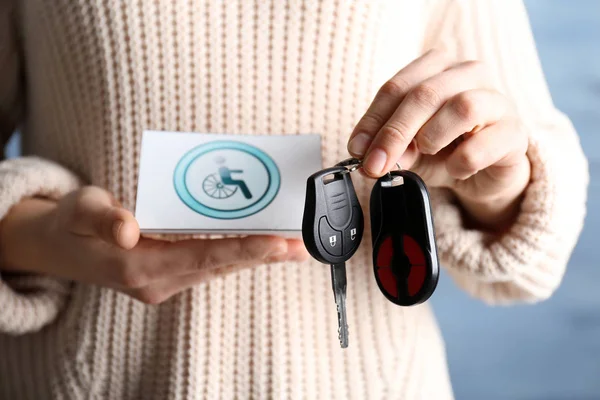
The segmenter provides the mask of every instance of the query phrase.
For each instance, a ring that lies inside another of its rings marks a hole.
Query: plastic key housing
[[[356,251],[361,243],[364,227],[364,217],[350,175],[345,167],[332,167],[320,171],[308,177],[302,228],[303,241],[310,254],[319,261],[326,264],[335,264],[347,261]]]
[[[370,204],[374,275],[379,288],[388,300],[400,306],[412,306],[426,301],[433,293],[437,285],[439,274],[439,264],[435,241],[435,236],[429,194],[425,184],[419,176],[408,170],[392,171],[378,180],[372,190]]]

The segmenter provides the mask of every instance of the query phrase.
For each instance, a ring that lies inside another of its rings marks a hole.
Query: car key
[[[435,242],[434,229],[428,191],[425,184],[419,176],[407,170],[395,170],[378,179],[371,193],[370,206],[374,273],[377,284],[387,299],[398,305],[409,306],[424,302],[431,296],[437,285],[439,273],[439,266]]]
[[[310,254],[319,261],[331,265],[332,286],[337,307],[340,345],[345,349],[348,345],[348,330],[346,312],[346,288],[347,284],[345,262],[352,257],[358,248],[362,239],[364,225],[363,214],[350,176],[349,169],[343,166],[337,166],[319,171],[308,178],[302,229],[304,243]]]

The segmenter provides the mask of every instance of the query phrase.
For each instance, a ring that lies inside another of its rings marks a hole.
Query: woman
[[[354,179],[361,203],[366,206],[373,179],[393,168],[396,161],[422,175],[431,189],[441,263],[461,288],[489,303],[533,302],[547,298],[558,286],[582,226],[587,178],[586,162],[571,123],[554,108],[543,78],[523,5],[517,2],[465,0],[352,2],[327,0],[306,2],[252,1],[72,1],[6,0],[0,3],[0,132],[5,140],[17,126],[22,128],[26,156],[0,163],[0,250],[2,273],[0,292],[0,395],[6,399],[79,398],[359,398],[452,399],[442,340],[428,304],[404,309],[389,303],[377,290],[370,267],[369,238],[348,264],[348,304],[351,344],[347,350],[339,349],[328,267],[309,261],[300,241],[271,237],[181,240],[173,243],[140,238],[133,210],[141,132],[145,129],[246,134],[321,133],[325,167],[353,155],[364,159],[364,176]]]

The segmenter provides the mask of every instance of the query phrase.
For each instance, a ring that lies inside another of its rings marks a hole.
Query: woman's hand
[[[308,255],[301,241],[267,236],[256,236],[209,240],[188,240],[176,242],[159,241],[141,238],[138,224],[131,213],[118,205],[108,193],[98,187],[87,187],[66,196],[57,203],[39,199],[27,199],[15,206],[4,219],[0,228],[0,253],[3,270],[36,272],[82,282],[114,288],[146,303],[159,303],[181,291],[208,279],[223,268],[235,269],[273,262],[306,260]]]
[[[349,141],[348,150],[354,157],[363,158],[363,170],[369,176],[378,177],[395,168],[396,163],[419,174],[429,186],[451,188],[475,224],[488,229],[501,229],[510,224],[517,212],[520,198],[530,178],[530,166],[526,153],[528,146],[528,135],[516,115],[509,99],[494,89],[491,75],[485,65],[476,61],[453,63],[443,51],[432,50],[408,65],[382,86],[369,108],[354,130]]]

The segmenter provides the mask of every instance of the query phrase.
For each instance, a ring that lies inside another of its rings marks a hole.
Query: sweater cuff
[[[51,277],[14,275],[9,273],[0,274],[0,332],[11,334],[22,334],[39,330],[54,320],[64,305],[69,292],[69,283]],[[7,214],[11,207],[28,197],[43,197],[57,200],[80,186],[80,181],[72,172],[53,162],[36,157],[23,157],[0,162],[0,220]]]
[[[519,214],[514,225],[504,234],[495,234],[465,228],[460,207],[448,190],[432,190],[432,194],[437,242],[440,260],[457,284],[468,293],[489,303],[501,304],[517,301],[533,302],[549,297],[562,281],[568,259],[575,245],[585,212],[585,204],[579,204],[579,198],[585,199],[585,195],[580,195],[581,184],[571,187],[567,179],[561,178],[555,167],[557,163],[552,161],[552,154],[536,139],[531,136],[527,154],[531,164],[531,180],[525,191]]]

